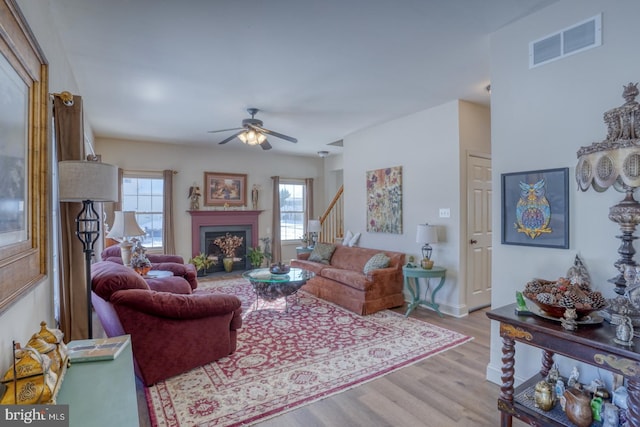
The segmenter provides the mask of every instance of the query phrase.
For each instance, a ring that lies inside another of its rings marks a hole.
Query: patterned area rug
[[[367,316],[360,316],[301,291],[290,298],[287,313],[282,300],[260,305],[255,311],[255,296],[249,283],[243,279],[202,281],[198,289],[237,295],[243,302],[243,327],[239,333],[237,351],[228,357],[161,382],[145,390],[153,426],[231,426],[250,425],[366,382],[469,341],[470,337],[386,310]]]

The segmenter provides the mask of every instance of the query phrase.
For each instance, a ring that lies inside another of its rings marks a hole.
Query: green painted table
[[[404,284],[411,294],[412,299],[404,317],[408,317],[411,311],[421,304],[426,305],[434,309],[439,316],[444,317],[439,309],[439,305],[435,302],[436,293],[441,289],[445,282],[446,272],[445,268],[435,266],[429,270],[418,267],[411,267],[403,266]],[[427,288],[425,291],[425,298],[429,288],[429,279],[434,278],[440,278],[439,282],[431,293],[430,301],[420,298],[420,278],[426,279],[427,283]]]
[[[139,423],[133,360],[130,339],[127,339],[126,345],[115,359],[77,362],[72,361],[68,368],[57,398],[57,404],[69,404],[69,427],[111,427],[115,426],[124,427],[137,427]],[[100,341],[100,339],[79,341],[84,344],[89,345]]]
[[[300,246],[296,247],[296,254],[298,255],[306,253],[310,253],[314,250],[313,249],[312,247],[303,246]]]

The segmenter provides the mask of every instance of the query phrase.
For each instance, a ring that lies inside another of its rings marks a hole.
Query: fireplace
[[[218,246],[213,244],[213,240],[228,233],[243,237],[243,244],[237,249],[233,269],[239,271],[251,269],[250,260],[246,257],[247,249],[258,245],[259,239],[258,218],[262,211],[246,210],[213,211],[202,210],[198,211],[189,211],[192,218],[192,255],[203,253],[218,258],[218,262],[208,271],[212,272],[223,271],[222,255]]]
[[[236,250],[233,265],[233,271],[251,269],[250,260],[246,257],[247,249],[253,246],[251,231],[251,226],[241,225],[239,226],[206,226],[200,227],[200,236],[201,252],[206,254],[210,258],[215,260],[215,264],[206,272],[210,273],[224,270],[223,261],[224,255],[219,246],[214,243],[217,238],[226,236],[228,234],[232,236],[237,236],[242,238],[242,243]]]

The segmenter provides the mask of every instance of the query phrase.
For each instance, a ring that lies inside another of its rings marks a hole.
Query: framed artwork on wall
[[[47,106],[48,98],[47,63],[21,14],[14,0],[0,0],[0,91],[3,95],[0,111],[0,134],[2,138],[0,145],[0,275],[3,279],[0,284],[0,312],[17,300],[45,277],[47,266],[47,230],[48,210],[47,178],[48,174],[47,151]]]
[[[569,249],[569,215],[568,168],[554,169],[508,173],[501,175],[502,244],[519,245]]]
[[[368,171],[366,173],[367,215],[367,231],[398,234],[402,234],[402,167],[398,166]]]
[[[204,206],[246,206],[247,202],[247,174],[222,173],[214,172],[204,172],[204,187],[205,191]]]

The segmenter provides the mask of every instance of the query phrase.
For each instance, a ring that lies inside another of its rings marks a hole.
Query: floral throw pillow
[[[388,267],[390,262],[390,258],[383,253],[378,253],[369,259],[365,265],[363,269],[364,274],[368,274],[372,271],[376,269],[384,268]]]
[[[335,250],[335,245],[326,243],[317,243],[315,246],[308,259],[310,261],[319,262],[325,264],[329,264],[332,255]]]

